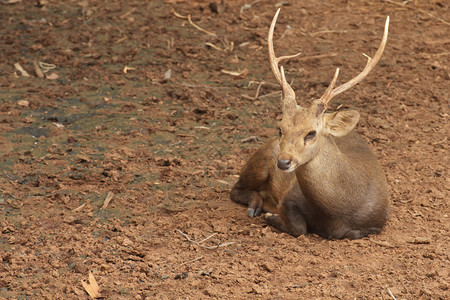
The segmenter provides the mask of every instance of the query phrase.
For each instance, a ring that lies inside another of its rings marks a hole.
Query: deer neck
[[[324,142],[320,147],[318,153],[307,163],[298,167],[295,172],[299,184],[302,191],[308,199],[317,203],[322,207],[330,207],[329,202],[338,203],[339,194],[345,194],[345,182],[348,182],[354,175],[344,153],[342,153],[332,136],[328,136]]]

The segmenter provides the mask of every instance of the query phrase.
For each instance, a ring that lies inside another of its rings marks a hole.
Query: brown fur
[[[262,211],[267,212],[265,218],[269,224],[285,232],[298,236],[308,231],[316,233],[326,238],[361,238],[370,234],[379,233],[387,221],[389,214],[388,191],[385,175],[369,146],[353,129],[359,121],[359,113],[355,111],[345,111],[326,113],[327,103],[335,96],[352,87],[364,78],[376,64],[382,55],[387,39],[389,17],[387,18],[382,42],[374,57],[369,59],[367,65],[361,73],[346,83],[334,89],[339,72],[338,68],[332,81],[321,99],[315,100],[309,108],[300,107],[295,100],[295,93],[286,80],[283,67],[279,68],[278,64],[281,60],[298,56],[275,57],[273,46],[273,33],[279,9],[271,24],[268,40],[270,61],[272,70],[283,91],[282,105],[283,117],[280,123],[281,138],[271,140],[257,151],[244,166],[240,174],[240,178],[231,191],[231,199],[236,202],[248,205],[248,213],[251,217],[260,215]]]
[[[380,232],[388,218],[389,208],[386,179],[382,170],[369,147],[357,133],[353,132],[343,137],[329,137],[327,145],[313,160],[299,167],[293,173],[287,173],[275,167],[280,151],[278,140],[274,139],[270,141],[256,152],[245,165],[240,174],[240,178],[231,191],[231,200],[243,204],[249,204],[249,216],[259,215],[257,207],[268,213],[267,219],[268,223],[281,230],[296,236],[309,232],[314,232],[325,238],[361,238],[369,234],[374,234]],[[325,153],[340,153],[330,156]],[[256,196],[258,203],[254,202]]]

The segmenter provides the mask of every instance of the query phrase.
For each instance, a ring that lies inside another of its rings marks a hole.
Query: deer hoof
[[[255,193],[255,195],[253,199],[250,202],[248,206],[248,213],[249,217],[251,217],[260,216],[262,212],[264,203],[259,193]]]

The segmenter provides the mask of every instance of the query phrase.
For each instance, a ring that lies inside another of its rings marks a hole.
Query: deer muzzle
[[[291,166],[291,160],[289,159],[279,159],[277,162],[277,164],[278,168],[285,171],[289,169]]]

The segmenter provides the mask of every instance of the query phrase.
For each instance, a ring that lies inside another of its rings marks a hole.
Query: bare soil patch
[[[92,272],[105,299],[179,299],[219,298],[310,299],[314,298],[373,299],[449,299],[449,233],[448,120],[450,92],[450,12],[448,1],[327,1],[227,1],[225,7],[210,5],[210,1],[95,1],[23,1],[11,4],[0,3],[1,40],[0,45],[0,298],[23,299],[49,298],[88,299],[82,284]],[[333,100],[331,109],[352,107],[362,113],[357,131],[368,141],[384,167],[390,185],[392,206],[390,222],[381,234],[364,239],[329,241],[310,234],[297,239],[269,228],[261,218],[247,218],[245,208],[229,201],[229,192],[243,164],[258,147],[278,133],[276,123],[280,115],[280,95],[268,63],[266,32],[278,5],[283,5],[275,34],[275,46],[280,56],[301,51],[303,55],[284,64],[300,102],[307,104],[324,92],[337,67],[341,68],[340,82],[350,79],[364,67],[366,60],[362,52],[372,55],[379,44],[386,15],[391,17],[390,35],[384,55],[376,68],[362,83]],[[18,63],[29,75],[27,78],[13,66]]]

